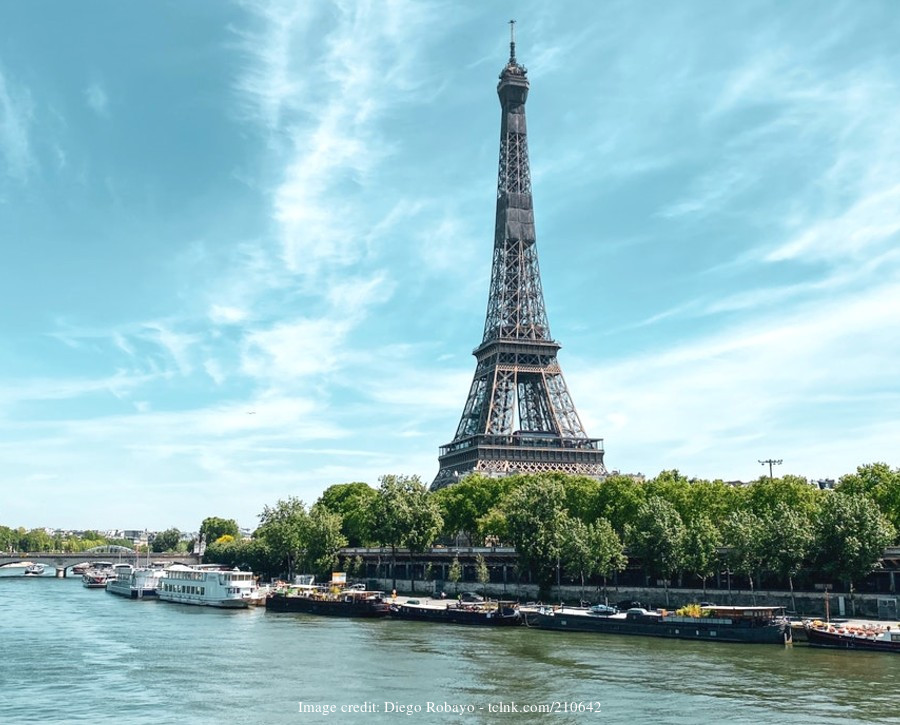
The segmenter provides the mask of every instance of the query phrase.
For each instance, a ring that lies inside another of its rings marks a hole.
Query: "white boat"
[[[112,573],[113,562],[95,562],[82,576],[82,582],[85,587],[90,588],[105,588],[108,581]]]
[[[142,567],[136,568],[128,564],[120,564],[113,567],[113,572],[107,580],[106,586],[108,592],[132,598],[157,597],[161,580],[164,574],[163,569]]]
[[[179,603],[229,608],[246,608],[254,596],[257,588],[254,573],[224,569],[217,565],[204,565],[196,566],[174,565],[164,570],[158,595],[160,600]]]
[[[30,564],[25,568],[24,572],[24,576],[43,576],[45,569],[45,565],[41,564]]]

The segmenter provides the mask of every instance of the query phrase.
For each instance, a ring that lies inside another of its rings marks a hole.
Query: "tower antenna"
[[[510,63],[512,64],[516,63],[515,48],[515,26],[516,22],[513,18],[509,21],[510,27]]]

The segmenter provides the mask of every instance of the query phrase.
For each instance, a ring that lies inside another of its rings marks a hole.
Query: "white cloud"
[[[216,324],[235,324],[243,322],[248,318],[248,314],[246,310],[239,307],[226,305],[214,304],[210,307],[209,314],[210,319]]]
[[[34,112],[30,94],[27,90],[15,86],[0,67],[0,153],[4,157],[7,174],[17,180],[24,180],[36,162],[34,157],[30,138]]]
[[[102,85],[99,82],[95,81],[88,85],[84,92],[87,105],[99,116],[106,117],[109,115],[109,101],[108,96]]]

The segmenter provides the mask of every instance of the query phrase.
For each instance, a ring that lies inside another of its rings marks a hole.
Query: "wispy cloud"
[[[36,162],[33,153],[31,138],[31,129],[34,111],[30,91],[15,85],[0,63],[0,152],[5,162],[6,174],[16,180],[24,180]]]
[[[98,116],[105,117],[109,116],[109,101],[108,96],[103,86],[97,81],[93,81],[87,87],[84,92],[86,103]]]
[[[359,209],[360,190],[370,184],[371,174],[392,152],[392,142],[380,134],[375,121],[421,82],[412,63],[420,38],[418,31],[428,14],[427,8],[413,3],[381,4],[366,2],[334,5],[335,19],[323,36],[321,23],[313,26],[313,19],[321,20],[313,10],[299,11],[292,5],[272,3],[259,13],[263,28],[258,36],[247,36],[247,51],[252,62],[237,87],[259,107],[259,115],[274,145],[281,149],[287,160],[272,200],[274,219],[279,228],[285,264],[293,273],[314,277],[331,267],[351,265],[364,255],[366,232],[377,222]],[[315,77],[315,85],[300,80]]]

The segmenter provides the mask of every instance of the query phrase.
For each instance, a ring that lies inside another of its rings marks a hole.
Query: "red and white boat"
[[[817,621],[806,624],[806,633],[809,644],[813,646],[824,647],[892,652],[900,653],[900,628],[882,625],[870,625],[856,626],[838,625]]]

